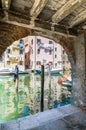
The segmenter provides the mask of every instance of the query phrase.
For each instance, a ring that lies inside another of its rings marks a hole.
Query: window
[[[39,47],[41,43],[41,39],[37,39],[37,44]]]
[[[52,41],[49,41],[49,44],[52,44]]]
[[[24,43],[23,39],[20,39],[19,44],[20,49],[24,48]]]
[[[57,48],[55,46],[55,51],[57,51]]]
[[[23,61],[20,61],[20,65],[23,65]]]
[[[10,65],[10,61],[7,61],[7,65]]]
[[[19,51],[19,54],[23,54],[23,50],[21,48]]]
[[[11,53],[11,50],[9,49],[7,49],[7,53]]]
[[[41,65],[41,62],[39,61],[38,60],[36,64],[38,65]]]
[[[55,67],[57,67],[57,63],[55,63]]]
[[[52,50],[50,50],[49,52],[50,56],[52,54]]]
[[[37,42],[41,42],[41,39],[37,39]]]
[[[33,46],[33,40],[32,38],[31,43]]]
[[[38,49],[37,52],[37,54],[40,54],[40,49]]]
[[[57,55],[55,53],[55,58],[57,58]]]

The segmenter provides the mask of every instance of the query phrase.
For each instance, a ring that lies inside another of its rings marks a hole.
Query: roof
[[[38,28],[43,28],[45,29],[59,31],[64,33],[68,31],[73,34],[76,33],[76,30],[83,29],[86,27],[86,0],[5,0],[1,0],[0,3],[0,21],[8,21],[9,23],[13,23],[11,22],[14,21],[20,24],[28,25],[32,25],[29,27],[35,26]]]

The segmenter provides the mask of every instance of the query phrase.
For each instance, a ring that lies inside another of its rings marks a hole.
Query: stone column
[[[86,46],[85,39],[86,35],[84,38],[84,35],[81,35],[77,37],[75,41],[74,46],[75,50],[76,62],[72,67],[73,71],[73,76],[72,74],[73,81],[72,94],[71,103],[77,106],[81,107],[85,107],[86,105]]]

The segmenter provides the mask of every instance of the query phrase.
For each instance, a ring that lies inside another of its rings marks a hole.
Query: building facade
[[[51,68],[62,69],[62,47],[58,44],[55,43],[55,41],[39,36],[28,36],[28,42],[29,43],[25,44],[25,54],[27,54],[28,52],[29,57],[28,62],[29,66],[28,67],[32,69],[37,69],[41,67],[41,64],[44,64],[45,66],[50,65],[53,67]]]
[[[15,41],[12,45],[7,48],[3,55],[3,62],[1,63],[4,63],[3,66],[4,69],[14,70],[16,64],[17,66],[18,64],[19,70],[24,70],[25,68],[25,60],[24,56],[25,58],[24,54],[25,56],[24,47],[24,42],[21,38],[21,40]]]
[[[41,66],[41,64],[44,64],[45,67],[52,66],[52,68],[58,69],[62,69],[67,70],[71,68],[70,63],[68,60],[67,53],[66,55],[65,50],[58,44],[54,42],[56,41],[50,40],[50,39],[39,36],[29,36],[14,42],[12,45],[7,48],[2,57],[1,59],[0,57],[0,67],[2,68],[11,69],[9,70],[14,70],[16,63],[19,67],[19,70],[32,69],[39,69]]]

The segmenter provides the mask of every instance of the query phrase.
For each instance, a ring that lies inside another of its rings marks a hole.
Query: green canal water
[[[0,123],[3,122],[7,122],[7,121],[23,117],[25,116],[34,114],[40,112],[40,108],[41,92],[41,79],[40,75],[36,75],[32,74],[31,75],[27,74],[29,75],[20,75],[19,78],[18,88],[18,92],[17,93],[15,88],[16,88],[15,84],[13,80],[13,76],[6,76],[0,77]],[[49,85],[50,78],[47,76],[45,76],[44,93],[44,110],[46,110],[59,107],[70,103],[70,99],[71,93],[72,92],[68,91],[68,88],[57,83],[57,81],[60,76],[51,76],[51,85]]]

